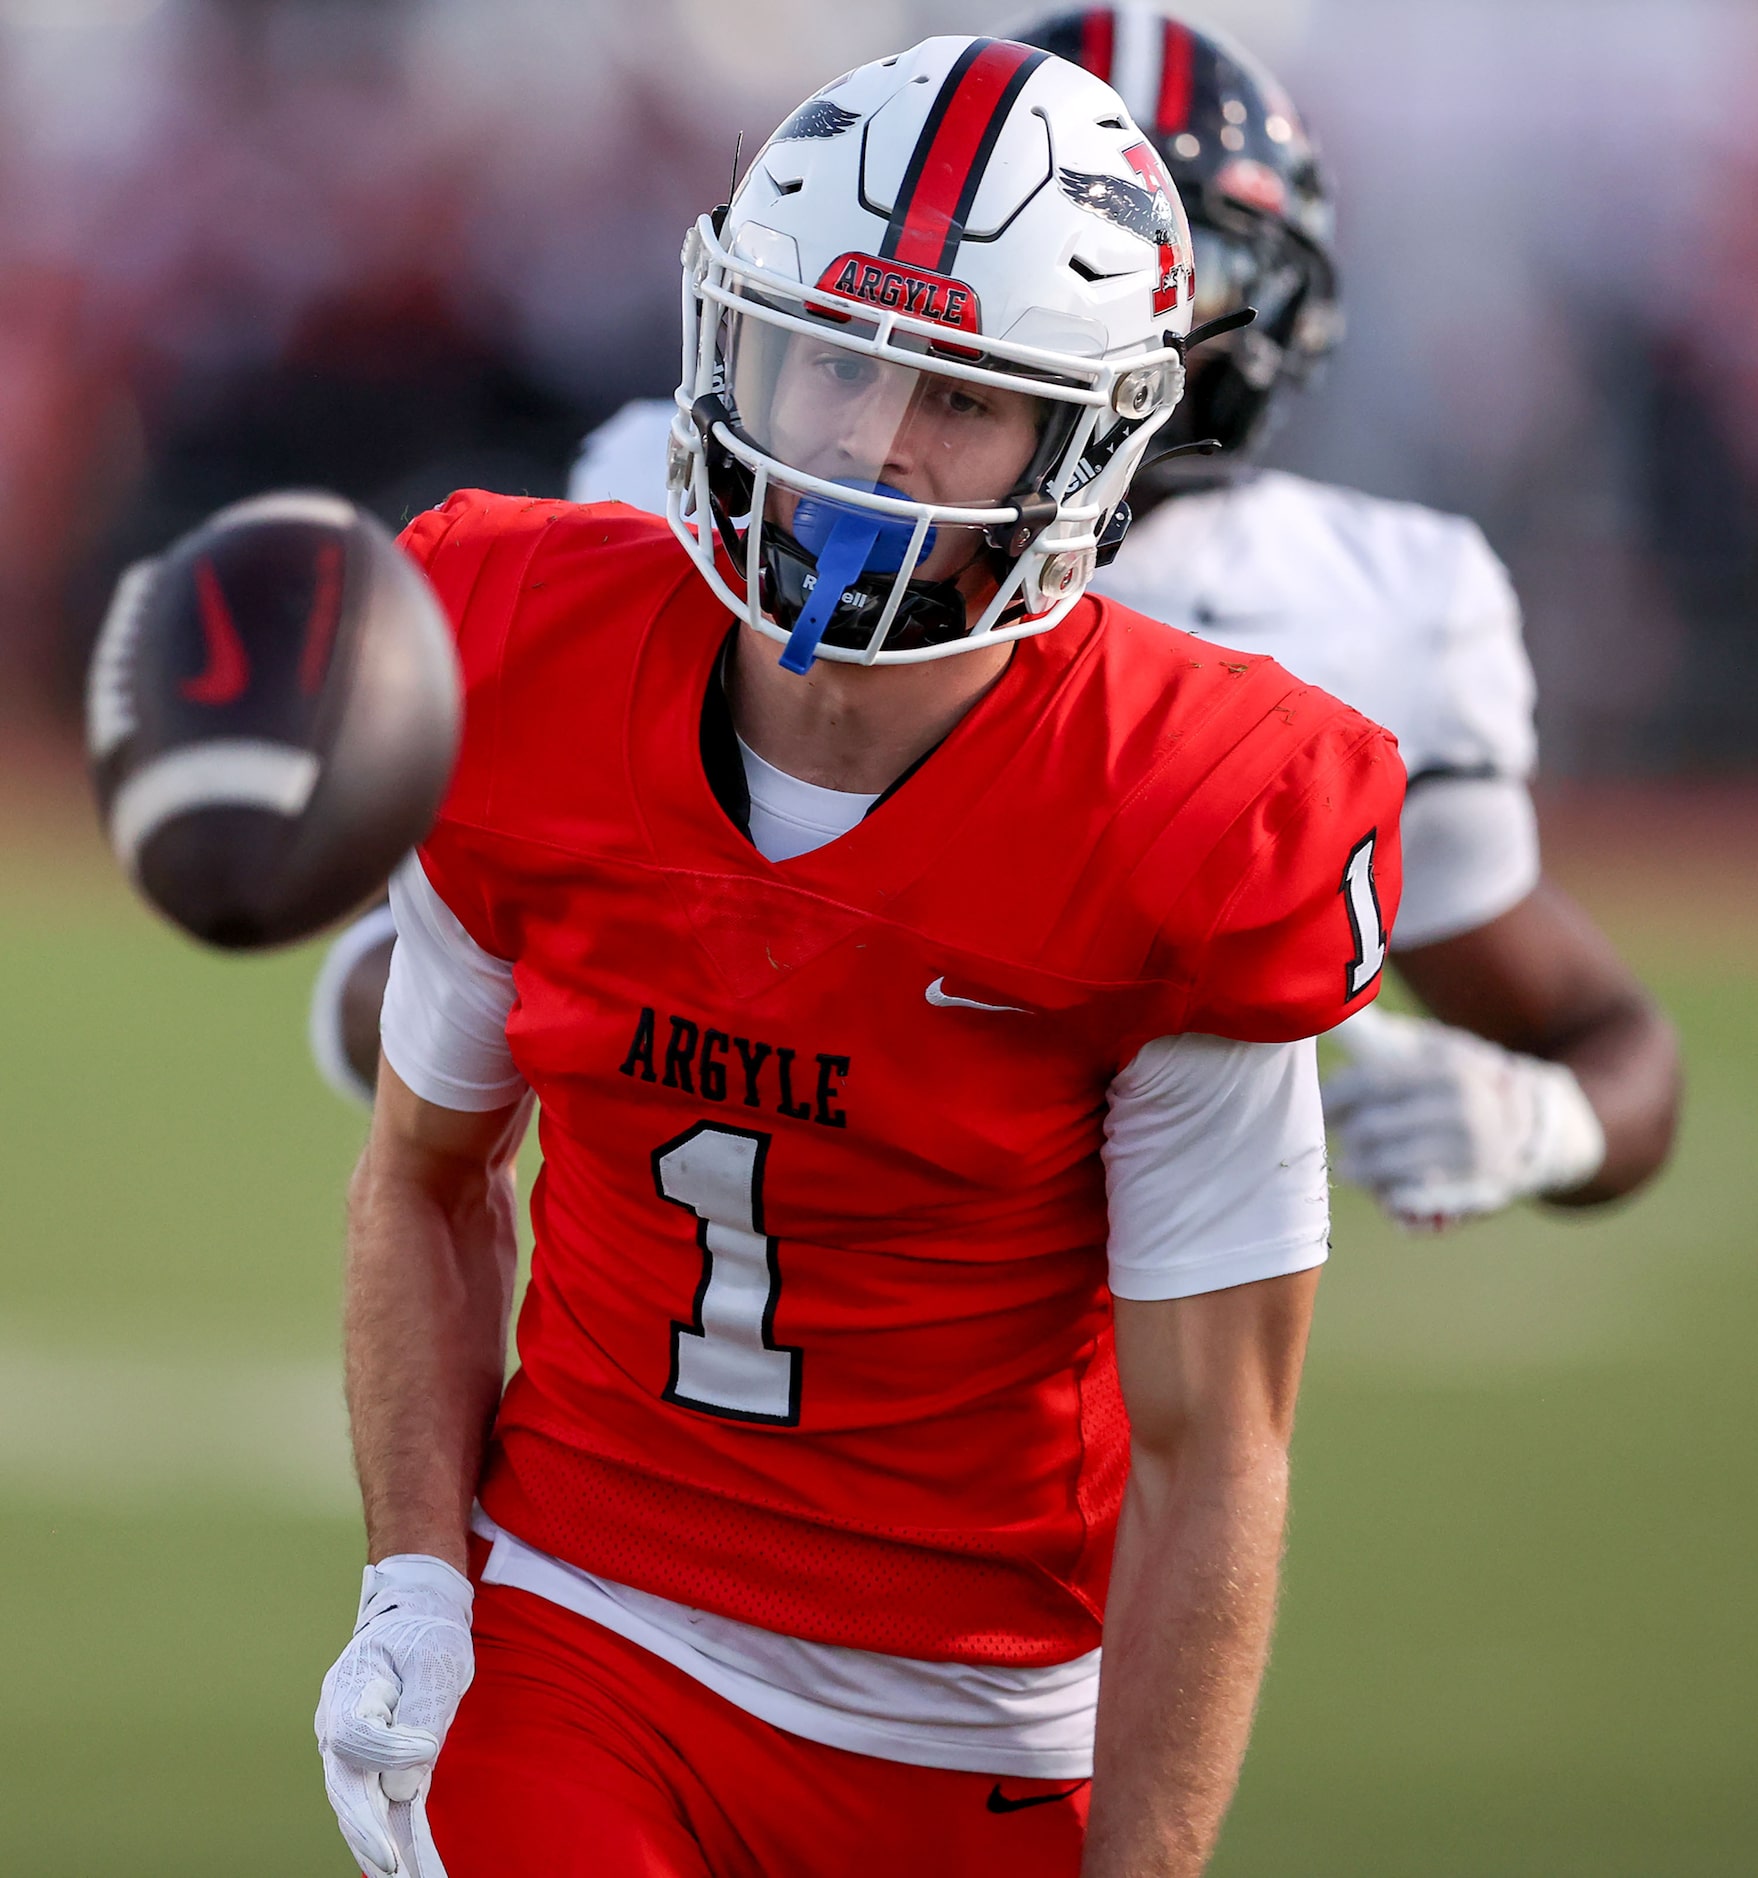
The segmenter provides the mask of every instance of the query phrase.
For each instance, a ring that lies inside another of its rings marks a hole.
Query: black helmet
[[[1256,324],[1218,340],[1195,355],[1186,397],[1162,435],[1167,442],[1215,437],[1230,453],[1245,450],[1257,439],[1279,386],[1302,383],[1340,336],[1342,322],[1331,246],[1334,214],[1315,148],[1284,89],[1261,64],[1221,35],[1196,28],[1157,6],[1139,3],[1059,13],[1013,35],[1084,66],[1113,85],[1165,160],[1187,213],[1193,235],[1197,325],[1246,305],[1257,308]]]

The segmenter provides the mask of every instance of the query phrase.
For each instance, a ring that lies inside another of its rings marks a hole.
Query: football
[[[331,493],[296,491],[267,494],[222,510],[156,557],[133,565],[121,578],[94,652],[87,688],[87,748],[101,816],[112,850],[145,899],[188,934],[219,949],[251,950],[291,943],[322,929],[378,891],[399,860],[428,831],[455,763],[460,719],[459,682],[450,631],[435,593],[383,525]]]

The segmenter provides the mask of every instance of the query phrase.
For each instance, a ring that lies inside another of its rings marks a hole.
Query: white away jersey
[[[1536,825],[1527,784],[1535,761],[1534,686],[1511,582],[1477,527],[1467,520],[1273,471],[1165,502],[1131,530],[1115,563],[1099,575],[1096,588],[1141,611],[1221,645],[1270,656],[1396,734],[1411,782],[1402,822],[1406,882],[1393,947],[1421,945],[1471,930],[1512,907],[1535,887],[1540,872]]]
[[[1272,471],[1166,502],[1131,529],[1115,564],[1100,574],[1095,587],[1139,611],[1227,647],[1267,655],[1396,734],[1412,782],[1403,817],[1404,891],[1393,948],[1409,948],[1469,931],[1511,908],[1536,885],[1540,870],[1536,824],[1527,785],[1535,760],[1532,675],[1522,641],[1518,604],[1505,571],[1473,522]],[[666,434],[676,408],[668,399],[628,404],[587,440],[569,485],[575,501],[617,500],[663,513]]]

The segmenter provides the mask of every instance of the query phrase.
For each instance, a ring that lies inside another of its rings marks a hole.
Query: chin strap
[[[1190,351],[1225,334],[1251,326],[1258,318],[1256,307],[1244,306],[1194,327],[1187,335],[1165,334],[1165,343],[1177,351],[1181,360],[1187,358]],[[1138,466],[1137,475],[1175,459],[1219,454],[1226,447],[1221,440],[1213,436],[1171,445],[1150,455]]]
[[[1256,307],[1244,306],[1193,327],[1190,332],[1182,337],[1169,333],[1165,336],[1167,344],[1179,352],[1181,358],[1187,356],[1190,351],[1229,332],[1244,328],[1256,322],[1258,315]]]
[[[1212,437],[1173,445],[1148,457],[1138,468],[1136,475],[1175,459],[1197,456],[1205,457],[1219,454],[1224,447],[1220,440]]]

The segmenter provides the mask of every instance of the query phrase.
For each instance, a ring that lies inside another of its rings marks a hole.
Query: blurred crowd
[[[668,391],[676,376],[678,240],[691,217],[725,196],[740,131],[748,154],[797,98],[845,67],[935,30],[1006,29],[1036,9],[975,0],[288,0],[0,0],[0,722],[27,708],[70,715],[85,654],[117,569],[235,496],[288,483],[340,488],[395,522],[463,483],[556,494],[581,433],[631,395]],[[1758,762],[1758,322],[1758,7],[1724,0],[1209,0],[1202,16],[1235,32],[1281,70],[1320,136],[1337,183],[1350,339],[1271,450],[1294,468],[1474,513],[1515,568],[1543,689],[1547,768],[1560,773],[1717,773]]]

